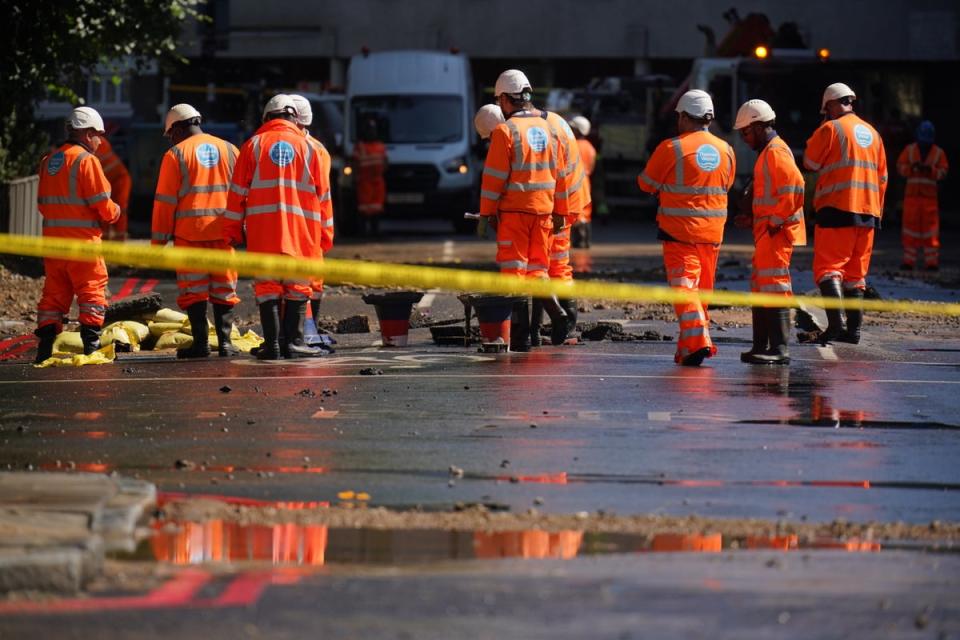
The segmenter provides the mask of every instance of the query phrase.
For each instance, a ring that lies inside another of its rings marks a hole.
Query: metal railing
[[[37,206],[38,176],[30,176],[13,180],[0,184],[0,232],[32,236],[42,236],[41,218]]]

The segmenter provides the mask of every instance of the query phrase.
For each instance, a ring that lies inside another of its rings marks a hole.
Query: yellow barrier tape
[[[214,272],[232,270],[246,276],[304,279],[321,276],[326,282],[359,284],[371,286],[479,292],[502,295],[560,296],[566,298],[614,300],[632,302],[676,303],[690,301],[691,295],[683,290],[660,286],[592,281],[527,280],[492,272],[346,260],[326,259],[322,262],[280,255],[180,247],[159,247],[107,241],[97,243],[71,239],[0,234],[0,253],[90,261],[102,256],[109,263],[174,271],[178,268]],[[703,301],[715,305],[783,307],[807,304],[824,308],[842,308],[843,301],[816,297],[796,296],[789,299],[771,294],[714,290],[698,294]],[[902,300],[866,300],[861,303],[864,310],[960,316],[960,304]]]

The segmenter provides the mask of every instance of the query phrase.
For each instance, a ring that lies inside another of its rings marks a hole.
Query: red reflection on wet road
[[[522,475],[504,476],[497,476],[496,481],[523,483],[561,484],[568,484],[567,472],[560,472],[551,474]]]
[[[583,538],[583,532],[573,531],[547,532],[538,530],[491,533],[492,532],[474,532],[473,537],[473,548],[475,556],[482,559],[501,558],[556,559],[570,559],[576,557]]]

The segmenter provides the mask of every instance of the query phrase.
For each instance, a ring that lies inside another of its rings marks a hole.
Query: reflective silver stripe
[[[37,314],[38,316],[38,320],[53,319],[58,320],[62,318],[64,314],[58,311],[46,310],[38,310]]]
[[[914,238],[923,239],[932,237],[936,237],[938,235],[936,231],[922,232],[917,232],[909,229],[903,228],[902,231],[903,235]]]
[[[683,208],[668,208],[660,207],[659,213],[666,216],[677,217],[727,217],[727,210],[706,210]]]
[[[788,283],[773,283],[769,284],[761,285],[758,289],[758,291],[763,292],[792,292],[792,286]]]
[[[860,280],[847,281],[843,281],[843,288],[845,291],[855,289],[866,286],[865,279],[858,279]]]
[[[936,181],[932,179],[926,178],[907,178],[907,184],[919,184],[936,185]]]
[[[822,167],[819,172],[820,176],[839,169],[846,168],[860,168],[877,171],[878,169],[877,164],[870,161],[845,159]]]
[[[515,183],[511,182],[506,184],[505,189],[509,191],[518,191],[523,192],[542,191],[546,190],[553,191],[556,187],[556,181],[549,181],[551,182],[532,183]]]
[[[778,195],[791,194],[795,194],[804,195],[804,187],[797,185],[788,185],[786,186],[780,187],[776,190]]]
[[[225,210],[224,217],[229,220],[236,221],[241,221],[243,218],[243,214],[229,210]]]
[[[511,137],[514,148],[514,159],[513,166],[517,167],[521,165],[523,161],[523,148],[518,128],[515,123],[508,120],[506,123],[509,131],[511,132]]]
[[[789,276],[790,274],[789,268],[770,268],[768,269],[763,269],[755,271],[755,275],[758,277],[766,277]]]
[[[42,197],[38,197],[38,204],[51,204],[74,205],[86,205],[85,199],[66,196],[44,196]]]
[[[660,190],[665,193],[675,193],[695,195],[727,195],[727,189],[723,187],[707,186],[692,186],[663,184]]]
[[[249,190],[236,184],[231,182],[229,189],[241,196],[248,196]]]
[[[841,150],[841,157],[845,159],[849,158],[849,153],[848,142],[841,122],[839,119],[832,122],[832,123],[839,141]]]
[[[491,191],[482,190],[480,194],[482,198],[485,198],[496,201],[500,199],[501,195],[500,193],[496,193]]]
[[[812,170],[817,171],[821,168],[821,164],[812,160],[805,151],[803,161],[804,165],[808,168]]]
[[[509,177],[509,172],[502,171],[489,167],[484,167],[483,174],[488,175],[492,177],[500,179],[505,180]]]
[[[498,261],[498,265],[502,268],[513,269],[526,269],[528,264],[524,261],[516,260],[511,261]]]
[[[231,176],[233,172],[237,158],[237,153],[235,149],[231,144],[227,144],[228,158],[228,169]]]
[[[326,202],[331,200],[331,195],[330,191],[326,191],[321,194],[318,194],[319,202]]]
[[[530,263],[526,266],[528,271],[538,271],[547,270],[548,266],[535,263]]]
[[[572,185],[567,191],[557,195],[562,199],[567,198],[580,190],[583,183],[584,176],[582,174],[574,185]]]
[[[280,300],[280,295],[276,293],[271,293],[269,294],[256,296],[256,302],[259,304],[270,301],[276,301]]]
[[[119,158],[114,154],[112,154],[112,160],[107,164],[103,164],[102,168],[105,173],[119,166],[121,162]]]
[[[172,234],[166,233],[161,233],[155,232],[151,234],[151,239],[157,241],[167,242],[173,238]]]
[[[569,251],[563,251],[565,252],[555,253],[550,255],[549,258],[553,261],[557,261],[569,258]]]
[[[557,167],[554,161],[550,161],[548,162],[539,162],[525,163],[511,167],[514,170],[522,170],[529,171],[545,169],[553,170]]]
[[[818,188],[814,194],[818,196],[844,190],[857,188],[875,192],[879,192],[879,186],[873,183],[862,182],[858,181],[847,181],[849,182],[837,183],[821,188],[823,189]]]
[[[296,285],[303,286],[310,286],[310,281],[303,279],[285,279],[281,282],[286,286],[292,286]]]
[[[804,209],[800,208],[793,214],[787,218],[784,222],[786,224],[790,223],[799,222],[803,220],[803,210]]]
[[[44,218],[42,226],[45,228],[99,228],[100,224],[98,221],[92,220],[64,219],[48,219]]]
[[[334,220],[332,217],[327,219],[322,222],[322,227],[325,228],[333,228],[335,223],[334,224]]]
[[[170,196],[162,194],[155,194],[155,200],[163,203],[170,204],[176,206],[178,203],[178,199],[174,196]]]
[[[182,151],[178,146],[173,146],[171,151],[178,162],[181,174],[181,185],[177,196],[181,199],[185,197],[188,193],[190,188],[189,175],[189,170]]]
[[[701,321],[705,321],[705,318],[702,313],[698,310],[684,313],[679,316],[679,321],[682,322]]]
[[[664,186],[650,178],[645,172],[640,174],[639,179],[653,188],[658,191]]]
[[[106,200],[110,198],[110,191],[106,192],[102,192],[89,197],[85,199],[85,204],[90,205],[96,204],[98,202]]]
[[[228,185],[224,184],[213,184],[211,185],[199,185],[190,187],[189,193],[211,193],[226,192],[228,189]]]
[[[249,216],[282,212],[299,216],[312,220],[322,221],[323,217],[321,212],[306,210],[296,206],[283,203],[266,205],[255,207],[250,207],[246,209],[246,215]]]
[[[842,273],[838,271],[829,271],[824,273],[818,281],[818,284],[826,281],[832,279],[838,279],[842,277]]]
[[[680,138],[674,138],[671,142],[671,146],[673,147],[675,156],[675,185],[683,185],[684,181],[683,153],[682,151]]]
[[[175,219],[189,218],[213,216],[215,217],[221,215],[224,209],[193,209],[191,210],[183,210],[175,212]]]
[[[679,337],[680,340],[687,338],[702,336],[705,334],[705,327],[700,326],[698,327],[690,328],[681,330]]]
[[[497,245],[500,246],[511,246],[513,245],[513,241],[511,240],[497,240]]]
[[[200,285],[185,287],[178,287],[179,293],[203,293],[209,290],[209,284],[204,284]]]
[[[674,287],[691,288],[697,288],[697,282],[689,278],[683,277],[681,278],[674,278],[669,280],[669,284]]]

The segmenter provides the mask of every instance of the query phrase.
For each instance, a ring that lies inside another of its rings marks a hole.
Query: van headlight
[[[445,172],[453,174],[454,173],[465,174],[469,172],[469,167],[466,157],[461,156],[445,161],[442,166]]]

